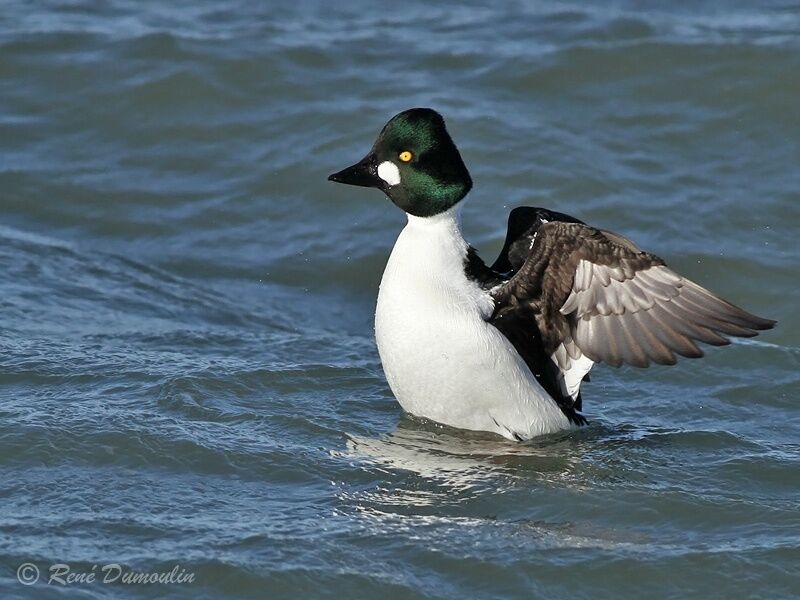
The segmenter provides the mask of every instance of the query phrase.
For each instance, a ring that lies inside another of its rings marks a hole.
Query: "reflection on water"
[[[406,502],[414,506],[432,505],[438,502],[450,503],[484,494],[502,494],[520,485],[544,485],[554,483],[579,486],[578,473],[592,440],[603,434],[604,429],[600,426],[556,434],[523,443],[515,443],[490,433],[458,430],[404,414],[393,432],[374,437],[349,435],[347,442],[348,453],[376,471],[390,473],[401,471],[418,477],[405,480],[425,482],[424,489],[417,485],[412,489],[384,489],[366,492],[364,497],[394,504]]]
[[[554,520],[511,518],[504,522],[498,520],[497,509],[500,499],[514,510],[514,496],[522,503],[534,502],[542,492],[579,495],[608,479],[602,471],[617,468],[611,456],[615,447],[646,437],[647,433],[637,428],[615,430],[599,425],[548,436],[524,443],[515,443],[490,433],[462,431],[404,414],[394,432],[375,437],[348,435],[346,458],[354,460],[375,477],[374,483],[359,490],[342,491],[339,495],[341,512],[357,514],[371,535],[396,535],[396,530],[432,527],[459,530],[489,526],[500,531],[502,536],[541,548],[650,548],[652,541],[648,535],[636,531],[603,527],[567,509],[563,518]]]

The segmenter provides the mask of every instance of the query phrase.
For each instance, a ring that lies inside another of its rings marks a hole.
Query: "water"
[[[800,257],[800,6],[781,3],[677,3],[668,10],[625,1],[596,7],[554,2],[487,8],[477,3],[288,2],[3,2],[0,20],[0,595],[5,598],[539,597],[543,598],[698,597],[784,598],[800,594],[800,555],[797,283]],[[508,208],[522,204],[548,206],[629,236],[676,268],[757,314],[780,320],[777,330],[670,368],[596,370],[584,393],[590,428],[522,444],[438,427],[403,416],[383,378],[371,334],[377,281],[404,216],[377,192],[329,184],[325,176],[361,158],[386,118],[418,104],[442,111],[477,183],[463,212],[466,235],[488,260],[500,249]],[[85,573],[115,563],[128,570],[159,573],[180,565],[195,581],[167,584],[46,583],[56,562]],[[30,588],[17,582],[17,568],[29,561],[42,575]]]

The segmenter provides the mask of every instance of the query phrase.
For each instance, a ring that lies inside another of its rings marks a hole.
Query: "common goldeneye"
[[[370,152],[360,162],[328,177],[330,181],[379,189],[408,214],[408,222],[394,245],[380,284],[375,321],[376,342],[387,381],[404,411],[458,428],[493,432],[516,441],[584,424],[580,387],[595,362],[646,367],[651,363],[675,364],[677,355],[695,358],[703,354],[696,341],[718,346],[730,343],[726,336],[753,336],[776,322],[749,314],[668,268],[664,261],[616,233],[591,227],[568,215],[540,208],[521,207],[511,210],[504,249],[489,268],[461,235],[459,204],[472,187],[471,178],[440,114],[429,108],[415,108],[397,114],[384,126]]]

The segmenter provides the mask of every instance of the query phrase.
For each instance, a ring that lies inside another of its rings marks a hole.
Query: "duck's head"
[[[384,126],[371,150],[360,162],[331,175],[328,179],[335,182],[380,189],[399,207],[409,214],[420,217],[428,217],[444,212],[462,200],[472,186],[472,181],[457,149],[446,129],[442,116],[430,108],[413,108],[397,114]]]

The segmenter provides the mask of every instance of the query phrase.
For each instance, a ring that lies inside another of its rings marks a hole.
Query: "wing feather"
[[[644,252],[622,236],[573,222],[540,223],[527,258],[511,279],[494,292],[495,308],[493,319],[513,311],[524,310],[541,336],[545,351],[562,370],[569,368],[572,361],[581,356],[596,362],[603,361],[615,366],[623,363],[646,368],[650,363],[675,364],[676,356],[697,357],[704,355],[697,342],[720,346],[730,343],[726,336],[749,337],[773,326],[774,321],[757,317],[739,308],[672,270],[657,256]]]

